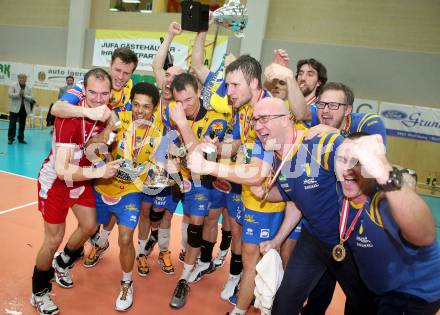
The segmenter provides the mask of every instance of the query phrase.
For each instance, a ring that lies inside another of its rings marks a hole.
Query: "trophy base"
[[[173,180],[167,179],[167,180],[159,182],[156,182],[146,181],[145,184],[147,187],[156,189],[160,188],[164,188],[172,186],[175,182]]]

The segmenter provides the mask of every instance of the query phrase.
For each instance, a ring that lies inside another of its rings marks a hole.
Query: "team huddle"
[[[185,306],[190,286],[223,265],[230,249],[230,269],[224,287],[219,289],[220,297],[234,305],[229,314],[244,314],[254,302],[273,314],[324,314],[331,301],[337,281],[346,295],[345,314],[435,314],[440,307],[440,249],[436,240],[435,223],[431,210],[415,191],[415,180],[408,170],[391,164],[386,157],[386,129],[378,114],[352,113],[354,92],[342,82],[328,82],[326,66],[314,59],[299,60],[295,73],[289,67],[289,57],[283,49],[274,51],[274,62],[262,70],[261,64],[249,55],[240,56],[226,55],[218,70],[210,71],[204,64],[205,31],[196,34],[189,73],[176,66],[164,67],[171,41],[182,32],[180,25],[173,21],[151,65],[158,86],[147,83],[133,84],[130,78],[139,63],[136,54],[128,48],[118,48],[113,52],[109,73],[100,68],[89,70],[83,79],[61,97],[51,109],[55,119],[52,150],[44,161],[38,177],[38,205],[44,221],[44,241],[37,255],[32,280],[31,304],[42,314],[57,314],[60,310],[51,298],[52,278],[62,288],[73,288],[71,270],[75,261],[84,256],[83,267],[95,267],[109,246],[108,238],[114,226],[118,224],[119,259],[122,272],[120,290],[115,302],[115,310],[126,311],[134,304],[132,269],[144,277],[150,273],[147,258],[157,243],[161,270],[167,275],[175,272],[170,250],[172,216],[181,202],[183,209],[180,260],[183,264],[183,270],[174,292],[170,292],[170,308],[178,309]],[[280,254],[284,275],[278,290],[270,298],[272,305],[261,305],[255,292],[256,266],[265,254],[275,250]],[[61,251],[57,251],[64,237],[66,218],[70,208],[79,223]],[[221,242],[217,255],[213,258],[220,215],[222,215]],[[138,228],[138,249],[134,245],[134,230]],[[89,240],[90,252],[84,252],[84,245]]]

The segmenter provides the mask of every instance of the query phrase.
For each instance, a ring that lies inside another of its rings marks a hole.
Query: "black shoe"
[[[10,145],[13,144],[14,140],[8,140],[8,144]]]
[[[19,143],[23,144],[27,144],[28,143],[24,140],[19,140]]]
[[[186,297],[190,289],[185,279],[180,279],[175,289],[170,303],[170,307],[177,309],[181,308],[185,305],[186,301]]]
[[[145,256],[149,256],[154,248],[158,241],[156,237],[152,235],[151,235],[148,240],[145,246]]]

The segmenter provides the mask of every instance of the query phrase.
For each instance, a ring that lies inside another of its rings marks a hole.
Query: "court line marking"
[[[24,178],[33,180],[34,181],[38,180],[35,178],[30,177],[23,175],[17,174],[10,172],[2,170],[0,170],[0,172],[16,176]]]
[[[35,202],[32,202],[19,206],[12,208],[6,210],[0,211],[0,215],[8,213],[23,208],[34,205],[38,203],[38,201],[33,201]]]

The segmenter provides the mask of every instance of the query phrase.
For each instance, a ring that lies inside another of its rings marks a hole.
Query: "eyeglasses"
[[[324,109],[327,105],[330,110],[335,110],[339,109],[340,106],[346,106],[347,104],[335,102],[328,102],[319,101],[316,105],[318,109]]]
[[[264,115],[257,117],[255,117],[250,120],[250,124],[253,126],[255,126],[257,122],[260,122],[261,124],[265,124],[269,122],[270,120],[285,116],[287,116],[287,114],[277,114],[275,115]]]

